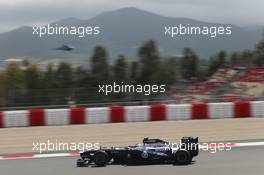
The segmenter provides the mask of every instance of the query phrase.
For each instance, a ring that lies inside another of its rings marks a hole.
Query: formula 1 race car
[[[92,150],[81,152],[80,155],[81,158],[77,160],[77,167],[81,167],[86,166],[93,164],[97,166],[104,166],[108,164],[121,164],[123,165],[140,164],[169,163],[177,165],[187,165],[191,163],[193,158],[198,155],[199,151],[198,138],[187,137],[183,137],[180,144],[174,144],[158,139],[151,139],[147,138],[143,139],[143,144],[138,144],[135,146],[122,147],[118,148],[119,147],[106,148],[100,147],[100,150]]]

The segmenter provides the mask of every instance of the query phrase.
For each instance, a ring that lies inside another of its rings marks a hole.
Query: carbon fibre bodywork
[[[142,163],[146,164],[159,163],[169,163],[186,165],[191,163],[193,157],[197,156],[199,152],[198,143],[198,138],[186,137],[182,137],[180,144],[175,144],[169,143],[160,139],[151,139],[147,138],[143,139],[143,144],[133,146],[121,147],[112,147],[110,148],[102,147],[98,150],[85,151],[79,154],[81,158],[77,160],[77,167],[86,166],[93,164],[100,166],[103,166],[109,164],[135,164]]]

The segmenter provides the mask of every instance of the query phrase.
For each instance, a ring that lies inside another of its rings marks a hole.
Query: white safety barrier
[[[13,127],[41,126],[58,125],[85,124],[117,123],[118,122],[142,122],[149,121],[172,120],[208,119],[235,118],[258,117],[264,117],[264,101],[236,101],[238,102],[215,103],[183,104],[164,104],[145,106],[116,106],[110,107],[88,108],[51,109],[40,109],[16,111],[8,111],[0,112],[0,128]]]

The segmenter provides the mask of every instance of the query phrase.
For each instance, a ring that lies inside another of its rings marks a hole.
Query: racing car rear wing
[[[197,145],[199,141],[197,136],[196,138],[190,137],[182,137],[181,142],[184,143],[197,143]]]

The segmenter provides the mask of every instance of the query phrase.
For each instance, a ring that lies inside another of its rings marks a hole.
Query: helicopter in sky
[[[56,50],[67,51],[71,51],[75,49],[76,48],[72,45],[68,44],[62,44],[60,47],[56,48],[53,49]]]

